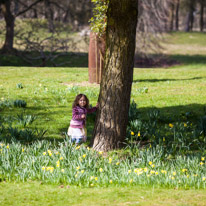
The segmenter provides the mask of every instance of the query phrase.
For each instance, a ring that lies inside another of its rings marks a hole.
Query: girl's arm
[[[87,109],[87,113],[92,113],[96,111],[98,107],[98,102],[95,107],[89,108]]]

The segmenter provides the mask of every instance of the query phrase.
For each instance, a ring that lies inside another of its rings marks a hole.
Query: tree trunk
[[[175,21],[176,31],[180,30],[179,29],[179,12],[180,0],[177,0],[176,7],[176,13],[175,17],[176,17]]]
[[[98,151],[106,151],[118,148],[124,140],[126,135],[126,129],[128,122],[128,114],[130,102],[131,88],[133,77],[134,56],[135,48],[136,29],[138,9],[138,0],[111,0],[108,7],[107,18],[106,41],[106,47],[105,64],[100,88],[99,103],[99,107],[93,135],[94,139],[93,148]]]
[[[51,7],[50,0],[44,0],[45,6],[45,16],[48,22],[48,28],[49,32],[54,32],[54,27],[53,16],[53,12]]]
[[[186,30],[185,31],[187,32],[192,31],[193,27],[194,17],[193,12],[194,14],[194,0],[190,0],[189,3],[189,10],[187,16],[186,26]]]
[[[174,2],[171,2],[171,6],[170,15],[170,31],[173,31],[174,19],[174,15],[175,7]]]
[[[200,31],[202,32],[204,28],[204,1],[206,0],[201,0],[200,3]]]
[[[11,12],[10,8],[11,4],[11,1],[9,0],[5,0],[7,1],[2,1],[1,6],[2,11],[6,24],[6,36],[4,44],[2,48],[2,52],[7,53],[13,51],[13,47],[14,31],[14,21],[15,19]]]

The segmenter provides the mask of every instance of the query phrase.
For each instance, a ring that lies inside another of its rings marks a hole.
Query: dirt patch
[[[100,87],[100,84],[92,83],[91,83],[87,81],[82,81],[84,82],[68,82],[62,83],[63,85],[70,86],[75,86],[86,87],[84,86],[89,87]]]

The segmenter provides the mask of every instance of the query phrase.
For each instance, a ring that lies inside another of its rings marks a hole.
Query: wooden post
[[[89,60],[88,58],[89,63],[88,67],[89,67],[88,71],[89,75],[89,82],[91,83],[95,83],[100,84],[101,80],[101,77],[104,64],[105,45],[105,40],[103,37],[99,38],[95,33],[91,32],[90,34],[89,53]]]

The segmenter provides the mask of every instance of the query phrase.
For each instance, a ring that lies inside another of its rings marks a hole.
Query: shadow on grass
[[[21,55],[9,55],[3,54],[5,55],[0,55],[0,66],[15,66],[24,67],[22,66],[31,67],[39,66],[42,67],[88,67],[88,53],[80,53],[82,52],[77,53],[69,52],[65,54],[61,53],[53,53],[45,52],[45,57],[43,57],[37,60],[36,61],[35,58],[40,57],[40,55],[33,52],[29,52],[25,53],[21,53]],[[34,60],[28,60],[32,63],[30,63],[21,57],[22,56],[28,56],[35,59]],[[49,59],[45,61],[46,57],[52,56],[51,57],[55,56],[55,55],[59,56],[53,60],[51,59],[53,58],[47,58]]]
[[[47,140],[51,142],[60,142],[64,141],[67,131],[69,124],[69,119],[71,119],[72,113],[65,113],[65,110],[61,110],[52,112],[47,112],[47,110],[51,110],[51,107],[32,107],[24,109],[28,115],[29,114],[35,115],[38,117],[31,126],[28,126],[31,130],[36,128],[40,130],[43,129],[48,131],[42,138],[37,138],[31,139],[30,143],[39,140]],[[173,123],[178,122],[183,122],[190,121],[195,125],[205,113],[206,104],[191,104],[187,105],[182,105],[167,107],[159,108],[151,107],[139,108],[140,119],[147,121],[148,119],[148,115],[151,110],[158,109],[160,112],[160,123],[165,124]],[[93,114],[88,116],[87,120],[88,138],[88,144],[92,139],[92,134],[95,121],[95,115]],[[10,109],[11,110],[2,111],[0,117],[11,115],[9,116],[16,117],[20,110],[16,111]],[[58,119],[58,117],[63,117],[67,116],[68,121]],[[25,144],[29,144],[27,140],[21,139],[21,142],[25,142]],[[51,124],[54,128],[50,129]],[[60,126],[56,126],[56,124],[60,124]],[[60,107],[56,107],[57,109]],[[42,120],[39,122],[37,121]]]
[[[170,81],[180,81],[191,80],[195,80],[206,79],[206,75],[205,78],[201,77],[197,77],[186,79],[139,79],[133,80],[134,83],[139,82],[164,82],[167,81],[165,82]]]
[[[147,58],[144,58],[136,56],[135,57],[134,65],[138,68],[168,68],[173,66],[184,65],[191,65],[206,64],[206,55],[184,55],[180,54],[170,55],[154,54],[156,55],[148,55],[151,57]]]

